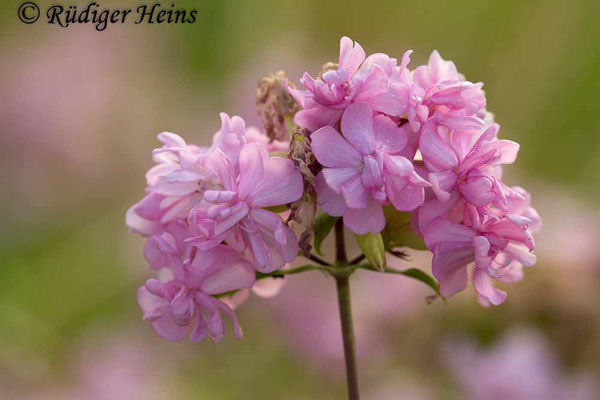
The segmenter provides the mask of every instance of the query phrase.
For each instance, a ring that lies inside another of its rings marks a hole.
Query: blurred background
[[[0,62],[2,141],[0,148],[0,214],[0,399],[203,399],[344,399],[345,387],[334,283],[316,272],[291,277],[279,295],[270,299],[252,298],[237,311],[246,335],[241,342],[228,335],[221,343],[167,343],[157,338],[141,317],[136,301],[136,288],[152,275],[142,256],[143,239],[126,231],[124,211],[142,196],[157,132],[173,131],[195,144],[206,144],[220,125],[218,111],[241,115],[250,124],[257,124],[254,96],[257,79],[283,68],[296,83],[305,69],[315,74],[326,61],[337,61],[339,38],[345,34],[358,41],[368,53],[383,52],[399,58],[406,49],[414,49],[411,67],[424,63],[435,48],[471,80],[484,82],[489,107],[502,127],[499,135],[522,144],[517,163],[504,169],[507,184],[527,187],[545,224],[537,240],[538,265],[526,271],[525,280],[508,288],[509,299],[501,306],[483,310],[470,290],[444,302],[427,303],[428,288],[411,279],[357,272],[351,281],[358,343],[360,380],[365,399],[591,400],[600,398],[600,210],[597,199],[600,194],[600,1],[499,1],[340,1],[175,1],[176,6],[199,10],[195,25],[112,25],[100,33],[92,25],[52,26],[42,20],[26,26],[15,16],[19,2],[11,0],[0,5]],[[411,265],[430,271],[430,255],[413,251]],[[101,7],[135,8],[139,2],[106,0]],[[395,267],[406,268],[407,261],[389,260]],[[83,7],[86,1],[65,2]]]

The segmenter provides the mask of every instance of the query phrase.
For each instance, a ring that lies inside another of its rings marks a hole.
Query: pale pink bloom
[[[483,207],[491,204],[502,210],[507,210],[511,199],[521,198],[519,193],[511,190],[496,176],[495,167],[505,164],[509,164],[515,162],[519,147],[517,143],[506,140],[498,140],[497,135],[499,127],[496,123],[486,129],[472,145],[469,142],[471,138],[449,132],[444,138],[435,124],[429,122],[424,125],[420,138],[419,146],[425,165],[429,171],[428,178],[438,199],[444,202],[449,201],[454,193],[458,192],[468,203],[476,207]]]
[[[343,216],[345,225],[355,233],[379,232],[386,226],[382,205],[391,202],[398,210],[405,211],[413,210],[424,202],[424,187],[430,185],[416,173],[410,160],[403,156],[407,141],[406,133],[390,119],[383,115],[373,116],[373,111],[368,104],[358,102],[350,105],[344,113],[341,122],[342,137],[334,128],[327,126],[318,130],[311,135],[312,149],[316,159],[324,168],[317,177],[316,186],[319,203],[325,212],[334,216]]]
[[[416,211],[413,221],[415,230],[422,233],[437,216],[445,216],[457,221],[462,220],[462,212],[466,203],[476,207],[480,213],[499,217],[509,212],[510,208],[522,203],[525,199],[521,189],[515,190],[501,182],[501,165],[515,162],[519,147],[515,142],[497,139],[499,125],[493,124],[479,135],[467,134],[440,127],[429,121],[423,127],[419,141],[421,153],[427,170],[425,175],[431,184],[432,193],[426,193],[426,202]]]
[[[147,172],[146,177],[149,192],[143,199],[128,210],[126,218],[126,225],[133,231],[148,237],[164,226],[177,219],[185,219],[194,204],[202,199],[202,191],[212,184],[201,164],[207,150],[193,145],[189,145],[179,136],[173,133],[165,132],[158,135],[159,140],[163,143],[163,147],[153,151],[153,157],[157,164]]]
[[[240,150],[247,142],[263,142],[269,151],[287,151],[287,143],[278,142],[268,143],[268,138],[253,127],[246,129],[244,120],[237,116],[230,117],[225,113],[221,113],[221,128],[213,137],[213,142],[210,148],[204,148],[188,144],[180,136],[166,131],[158,135],[158,139],[163,143],[163,147],[153,150],[153,159],[158,164],[147,172],[146,177],[149,193],[139,202],[131,207],[127,212],[126,223],[131,230],[148,237],[176,219],[186,219],[192,207],[203,199],[204,191],[219,184],[218,177],[204,167],[203,161],[206,156],[217,149],[223,152],[231,161],[236,169]]]
[[[262,272],[270,272],[282,267],[296,257],[298,250],[297,238],[291,229],[287,227],[276,213],[266,210],[265,208],[294,202],[303,195],[303,179],[291,160],[278,157],[270,157],[264,147],[258,143],[251,143],[242,147],[239,156],[239,173],[234,167],[230,159],[220,150],[215,151],[205,159],[205,167],[220,178],[220,187],[204,192],[204,202],[193,209],[190,215],[190,221],[193,237],[188,241],[202,250],[208,249],[226,240],[228,244],[242,250],[246,248],[257,269]]]
[[[315,79],[306,72],[301,80],[306,90],[288,89],[291,95],[296,99],[303,109],[296,114],[295,119],[296,124],[313,131],[325,126],[335,126],[348,106],[355,102],[364,102],[368,104],[376,111],[392,116],[400,116],[405,112],[408,101],[408,88],[406,84],[398,79],[393,79],[396,67],[396,60],[383,55],[374,55],[365,64],[365,53],[361,46],[347,37],[343,37],[340,42],[340,53],[337,69],[324,72],[321,78]]]
[[[224,323],[221,317],[221,312],[229,316],[234,321],[234,336],[241,338],[242,332],[237,320],[230,307],[213,296],[236,290],[249,288],[254,284],[255,275],[253,266],[234,250],[225,246],[219,245],[208,251],[196,251],[194,255],[184,261],[172,259],[171,269],[174,278],[166,282],[150,279],[138,291],[138,303],[144,314],[144,319],[149,321],[156,334],[162,338],[171,341],[182,340],[187,334],[192,342],[201,340],[208,334],[216,343],[224,336],[225,330]]]
[[[522,217],[514,218],[510,216],[498,218],[478,214],[476,208],[466,205],[463,224],[439,217],[430,224],[424,236],[428,248],[433,252],[432,271],[434,275],[440,282],[440,292],[445,297],[449,297],[465,289],[467,285],[467,264],[475,262],[472,279],[480,303],[485,306],[491,304],[498,305],[506,299],[506,293],[494,287],[490,278],[502,277],[503,269],[515,261],[526,266],[533,266],[537,260],[532,252],[535,246],[531,232],[528,228],[529,219]],[[506,276],[505,281],[511,281],[510,277]]]
[[[484,84],[465,81],[463,76],[459,74],[453,62],[443,60],[437,51],[433,51],[427,65],[417,67],[413,73],[410,88],[410,103],[407,110],[407,115],[413,130],[418,131],[423,123],[430,120],[437,124],[462,131],[478,131],[485,124],[482,120],[485,114],[486,99],[481,88]]]

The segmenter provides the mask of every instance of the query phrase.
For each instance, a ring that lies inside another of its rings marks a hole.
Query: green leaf
[[[399,271],[402,274],[411,277],[420,281],[431,287],[440,298],[441,296],[438,283],[430,275],[419,269],[415,268],[410,268],[410,269]]]
[[[385,247],[381,233],[373,234],[375,233],[368,233],[364,235],[355,235],[357,242],[363,253],[371,264],[374,267],[378,270],[383,271],[386,267]]]
[[[386,220],[386,226],[383,232],[383,236],[386,247],[388,249],[396,247],[407,247],[419,250],[428,250],[422,238],[413,231],[411,227],[411,214],[407,212],[403,212],[397,211],[393,206],[389,205],[384,207],[384,212]]]
[[[317,254],[322,255],[321,250],[321,245],[323,241],[328,235],[330,233],[338,218],[339,217],[333,217],[323,213],[319,213],[315,218],[314,229],[314,247]]]

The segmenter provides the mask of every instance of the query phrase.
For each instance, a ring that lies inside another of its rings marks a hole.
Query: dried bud
[[[289,147],[288,156],[294,163],[303,176],[305,181],[312,189],[315,176],[318,171],[318,166],[312,152],[310,140],[310,133],[307,129],[299,127],[295,127],[292,133]]]
[[[299,105],[287,91],[285,87],[285,74],[282,70],[277,72],[259,80],[256,95],[256,104],[258,108],[258,114],[265,131],[271,142],[275,140],[287,140],[288,134],[288,128],[286,122],[286,117],[292,117],[299,109]],[[287,82],[290,87],[296,88],[291,82]]]
[[[312,247],[311,243],[314,229],[314,222],[316,211],[316,196],[314,186],[315,172],[317,165],[311,149],[309,136],[310,132],[304,128],[296,127],[292,133],[288,155],[302,175],[304,180],[305,193],[303,197],[290,206],[290,214],[287,220],[288,223],[293,221],[297,225],[302,227],[302,231],[299,236],[299,245],[302,251],[307,254],[311,252]]]

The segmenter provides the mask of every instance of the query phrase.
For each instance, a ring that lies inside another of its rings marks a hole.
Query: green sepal
[[[381,233],[368,233],[364,235],[355,235],[356,239],[361,250],[373,267],[380,271],[384,271],[386,267],[386,251]]]

